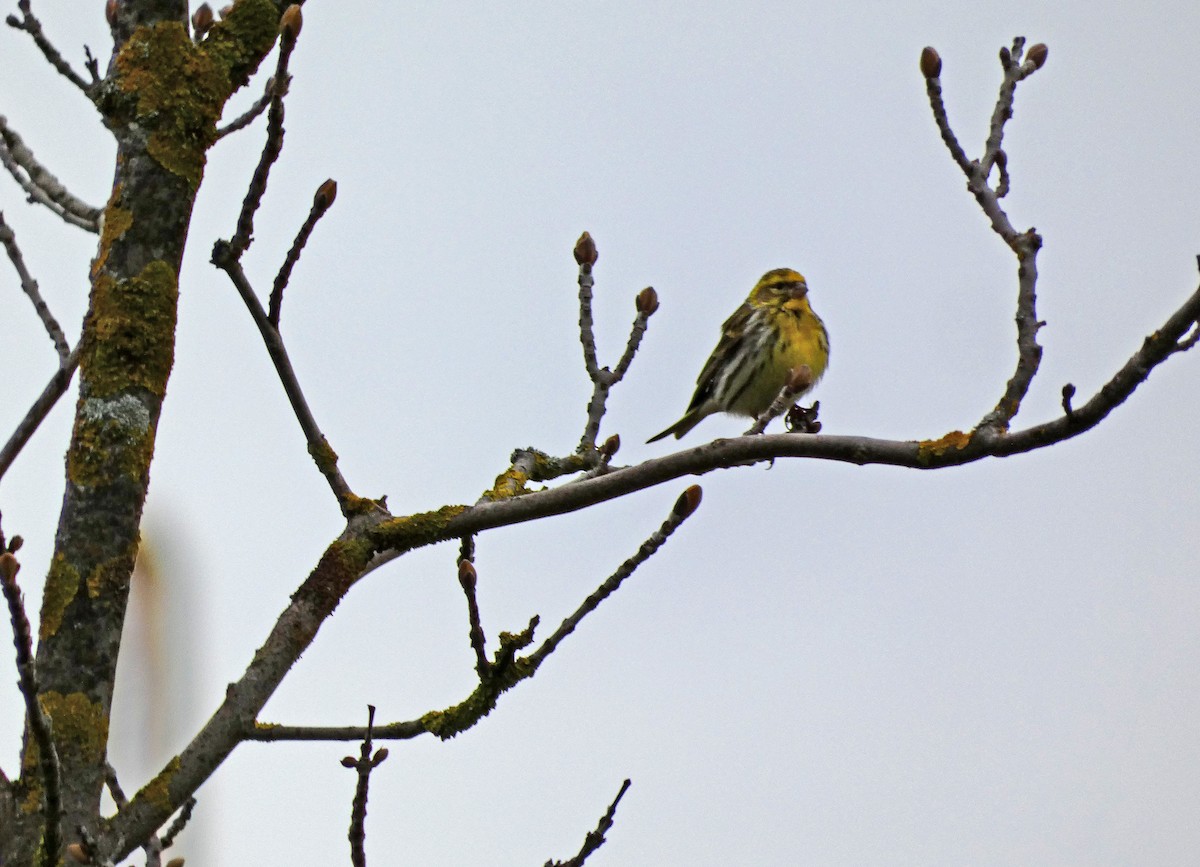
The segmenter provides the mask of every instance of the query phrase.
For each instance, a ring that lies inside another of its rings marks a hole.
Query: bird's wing
[[[689,412],[700,406],[711,397],[715,388],[720,370],[736,355],[739,345],[745,337],[746,326],[750,318],[753,309],[749,303],[743,303],[723,324],[721,338],[702,369],[697,380],[697,388],[688,407]]]

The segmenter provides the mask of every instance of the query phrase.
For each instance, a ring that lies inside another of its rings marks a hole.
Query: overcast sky
[[[642,287],[653,284],[662,303],[627,380],[614,391],[602,434],[620,433],[625,464],[670,452],[675,442],[641,443],[681,415],[722,322],[766,269],[798,268],[832,336],[831,369],[817,390],[825,432],[918,440],[973,426],[995,404],[1015,363],[1016,263],[971,199],[932,122],[916,60],[927,43],[940,50],[949,116],[969,154],[978,156],[1001,76],[996,52],[1018,34],[1049,45],[1048,64],[1020,87],[1006,140],[1013,190],[1004,203],[1017,227],[1041,232],[1039,303],[1045,359],[1016,426],[1055,418],[1064,382],[1088,398],[1196,287],[1200,232],[1196,97],[1200,8],[1193,3],[665,3],[603,2],[313,3],[294,57],[284,145],[246,262],[264,296],[320,181],[336,178],[340,193],[293,274],[282,329],[312,406],[357,494],[383,496],[397,515],[476,499],[522,445],[566,455],[577,445],[590,392],[579,351],[573,241],[586,228],[598,242],[596,316],[602,363],[616,363]],[[535,865],[574,854],[626,777],[634,781],[595,865],[1190,864],[1200,846],[1200,637],[1199,354],[1172,358],[1097,430],[1047,451],[932,473],[797,460],[707,475],[702,509],[528,681],[473,730],[445,744],[429,738],[397,745],[372,779],[367,851],[374,864]],[[343,521],[307,450],[252,323],[228,281],[207,262],[214,239],[229,236],[262,142],[262,122],[213,149],[182,272],[178,353],[159,432],[145,532],[161,574],[156,662],[119,682],[116,759],[126,790],[138,789],[208,717]],[[407,719],[461,701],[475,681],[453,545],[405,556],[357,585],[263,713],[268,721],[321,724]],[[355,778],[337,763],[355,745],[242,746],[201,794],[188,864],[348,864],[345,833]],[[687,479],[578,514],[486,534],[478,540],[480,602],[489,639],[540,614],[547,633],[658,526]],[[108,197],[113,147],[89,105],[40,59],[24,33],[4,33],[0,110],[65,184],[97,205]],[[57,521],[72,394],[0,484],[4,531],[25,536],[23,587],[35,612]],[[6,178],[0,201],[50,305],[75,338],[95,239],[29,206]],[[5,437],[53,371],[54,354],[7,264],[0,271],[0,431]],[[46,31],[78,66],[83,43],[108,56],[102,4],[40,2]],[[15,772],[21,705],[13,688],[0,693],[0,765]],[[745,421],[713,417],[680,445],[740,433]],[[158,733],[150,756],[130,746],[148,726]],[[273,58],[229,115],[256,97]]]

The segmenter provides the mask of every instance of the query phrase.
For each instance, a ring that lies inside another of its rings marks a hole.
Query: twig
[[[625,779],[618,793],[599,822],[595,830],[587,833],[583,846],[577,855],[565,862],[551,860],[546,862],[545,867],[582,867],[588,857],[602,846],[605,841],[605,835],[613,826],[617,806],[631,785],[631,779]]]
[[[10,27],[28,32],[48,62],[62,75],[72,82],[86,95],[91,99],[95,85],[86,81],[76,73],[44,34],[40,21],[31,13],[31,0],[19,0],[18,8],[22,15],[21,19],[14,15],[7,16],[6,22]]]
[[[106,761],[105,765],[104,774],[105,784],[118,810],[124,808],[128,803],[128,799],[121,786],[115,770],[111,763]]]
[[[372,755],[372,734],[375,709],[374,705],[368,705],[368,723],[358,760],[351,756],[343,757],[342,766],[356,770],[358,779],[352,806],[352,817],[348,837],[351,847],[351,861],[354,867],[366,867],[365,845],[365,819],[366,815],[370,772],[388,758],[388,748],[381,748]]]
[[[52,867],[57,864],[63,843],[61,823],[62,815],[60,763],[52,732],[51,722],[44,713],[38,699],[39,689],[33,652],[32,635],[29,622],[25,613],[23,597],[16,580],[20,567],[11,545],[0,556],[0,584],[9,609],[19,677],[19,687],[25,702],[29,726],[38,749],[38,759],[44,787],[45,815],[42,860],[43,867]]]
[[[805,364],[791,371],[787,380],[774,401],[761,413],[757,416],[754,423],[744,434],[749,436],[762,434],[771,421],[790,409],[799,395],[812,387],[813,379],[811,367]]]
[[[161,838],[161,845],[163,850],[169,849],[174,844],[176,839],[190,820],[197,803],[196,798],[192,797],[187,799],[165,834]]]
[[[469,629],[469,640],[476,657],[476,670],[481,681],[485,680],[490,676],[492,665],[486,654],[486,639],[481,624],[480,613],[476,597],[477,573],[471,560],[462,560],[459,564],[459,581],[465,593],[468,605]]]
[[[329,179],[321,184],[314,196],[312,207],[305,221],[297,235],[274,282],[272,291],[269,299],[268,320],[277,330],[279,325],[283,295],[293,269],[307,241],[320,218],[325,214],[336,198],[337,186],[335,180]]]
[[[12,229],[5,221],[0,211],[0,243],[4,246],[8,256],[19,276],[22,288],[30,299],[36,311],[53,343],[62,364],[69,357],[71,350],[63,331],[40,294],[39,286],[28,270]]]
[[[985,436],[1006,433],[1021,404],[1040,365],[1042,349],[1037,340],[1037,333],[1043,324],[1036,316],[1037,253],[1043,241],[1034,228],[1018,233],[999,203],[1010,187],[1007,156],[1002,149],[1005,123],[1011,118],[1016,85],[1043,65],[1048,54],[1042,43],[1031,47],[1025,60],[1021,61],[1025,38],[1017,36],[1011,49],[1001,49],[1001,60],[1004,73],[983,153],[978,161],[969,160],[950,127],[941,94],[940,77],[942,62],[936,51],[928,47],[922,51],[920,65],[935,122],[952,158],[966,176],[968,188],[990,221],[992,228],[1012,250],[1018,259],[1017,337],[1018,359],[1016,368],[995,408],[983,417],[977,426]],[[996,189],[989,185],[989,177],[994,166],[1000,170]]]
[[[578,284],[579,288],[580,316],[579,320],[580,336],[587,373],[591,379],[595,380],[599,374],[594,333],[592,307],[594,279],[592,275],[592,269],[598,257],[596,246],[589,233],[584,231],[578,240],[574,249],[574,256],[579,266]]]
[[[0,479],[4,475],[15,459],[57,402],[67,390],[79,362],[79,349],[77,346],[60,368],[55,372],[50,381],[31,407],[0,451]]]
[[[599,455],[594,451],[584,454],[579,453],[563,458],[556,458],[532,447],[514,450],[510,458],[510,467],[496,478],[493,488],[483,493],[479,502],[502,500],[529,493],[526,483],[548,481],[597,466]]]
[[[218,241],[214,246],[211,262],[219,268],[225,271],[238,291],[256,324],[307,441],[309,452],[337,498],[344,515],[350,516],[352,503],[356,499],[337,466],[337,456],[318,426],[307,403],[279,332],[270,322],[239,261],[230,241]]]
[[[299,5],[291,5],[280,19],[280,46],[274,78],[275,86],[272,91],[269,105],[267,135],[262,154],[255,170],[237,222],[237,227],[230,244],[235,258],[239,258],[253,241],[253,217],[265,193],[271,168],[281,153],[284,135],[283,121],[284,113],[283,96],[287,92],[290,81],[287,67],[301,28],[302,20]]]
[[[246,112],[224,125],[217,128],[215,140],[219,140],[249,125],[269,107],[274,95],[276,79],[273,77],[267,80],[263,95],[258,98]],[[284,95],[286,95],[287,86],[289,82],[284,82]]]
[[[684,491],[676,501],[668,518],[639,548],[634,555],[629,558],[590,595],[583,602],[576,611],[566,618],[554,633],[545,640],[540,647],[524,660],[535,670],[557,647],[568,636],[576,629],[585,616],[593,611],[608,597],[643,563],[651,557],[698,507],[702,497],[702,491],[699,485],[693,485]]]
[[[588,405],[587,418],[577,453],[585,456],[595,451],[601,421],[606,411],[607,400],[612,387],[626,375],[646,330],[649,318],[658,309],[659,303],[654,288],[648,287],[638,294],[636,301],[637,313],[623,354],[615,368],[599,367],[596,352],[592,306],[594,281],[592,269],[598,257],[595,244],[589,233],[583,232],[573,252],[579,265],[580,337],[584,353],[585,367],[593,386],[593,392]]]
[[[66,222],[94,233],[98,233],[102,210],[87,204],[70,193],[62,183],[38,161],[19,135],[8,125],[6,117],[0,116],[0,161],[26,193],[30,202],[41,204],[49,209]]]

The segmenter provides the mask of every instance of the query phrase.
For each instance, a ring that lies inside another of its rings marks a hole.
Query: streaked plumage
[[[696,390],[684,416],[675,424],[648,440],[653,442],[672,434],[679,439],[709,414],[722,411],[755,418],[768,407],[783,388],[792,370],[807,364],[812,373],[812,386],[822,377],[828,365],[829,341],[825,326],[810,306],[805,278],[792,269],[776,269],[766,273],[753,288],[745,302],[724,322],[721,339],[699,374]]]

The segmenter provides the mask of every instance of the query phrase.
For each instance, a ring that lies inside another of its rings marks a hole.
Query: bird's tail
[[[648,445],[673,434],[677,440],[687,433],[699,423],[708,413],[696,409],[688,412],[678,421],[671,426],[647,440]]]

